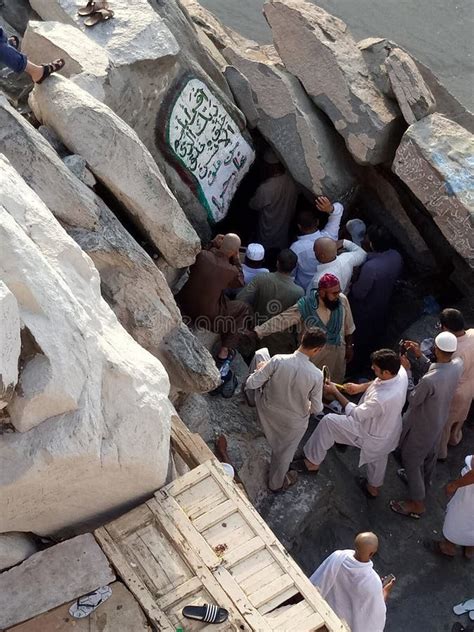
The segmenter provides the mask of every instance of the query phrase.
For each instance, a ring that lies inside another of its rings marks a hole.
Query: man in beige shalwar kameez
[[[345,295],[341,293],[339,281],[335,275],[325,274],[319,281],[318,290],[313,292],[310,297],[303,297],[293,306],[262,324],[255,327],[255,333],[259,339],[274,333],[284,331],[293,326],[297,326],[301,335],[309,328],[321,328],[326,335],[327,341],[325,347],[312,360],[319,369],[327,365],[332,380],[337,383],[341,383],[344,379],[346,368],[346,361],[352,360],[353,350],[352,336],[355,328],[349,303]]]
[[[304,334],[300,347],[293,354],[269,356],[268,349],[257,350],[250,368],[251,373],[245,385],[245,393],[250,404],[255,403],[259,420],[272,450],[269,478],[269,488],[273,491],[283,491],[296,482],[297,476],[295,472],[289,472],[289,466],[308,425],[310,413],[317,414],[323,410],[322,400],[323,384],[322,372],[314,366],[311,361],[320,351],[326,342],[325,334],[318,328]]]

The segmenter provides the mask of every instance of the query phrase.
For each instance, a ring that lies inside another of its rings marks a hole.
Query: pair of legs
[[[307,428],[307,424],[287,425],[289,419],[279,420],[277,412],[268,410],[263,404],[260,391],[252,389],[244,389],[248,404],[256,406],[259,420],[268,442],[272,450],[269,472],[269,479],[268,486],[271,491],[282,491],[297,481],[297,472],[290,472],[289,468],[294,456]],[[256,351],[249,368],[249,375],[255,371],[259,363],[270,361],[270,356],[268,348],[263,348]]]
[[[28,60],[26,55],[22,53],[18,50],[18,41],[14,38],[8,38],[3,29],[0,26],[0,63],[6,66],[16,73],[26,72],[36,84],[54,72],[61,69],[64,65],[64,60],[57,60],[46,65],[38,65],[34,64]]]
[[[305,463],[307,471],[315,471],[319,469],[326,456],[328,450],[336,443],[362,448],[362,441],[355,424],[345,415],[329,414],[323,417],[304,447]],[[378,496],[379,490],[383,483],[388,460],[388,454],[367,464],[367,492],[374,497]]]
[[[395,512],[416,517],[422,514],[426,511],[425,501],[426,493],[426,489],[431,484],[431,480],[435,469],[437,458],[437,449],[432,449],[427,455],[421,455],[411,452],[409,444],[402,447],[401,454],[403,466],[403,470],[399,472],[400,477],[408,484],[408,499],[401,501],[391,501],[391,507]]]
[[[217,355],[218,360],[225,360],[228,356],[231,349],[235,349],[239,342],[240,337],[245,333],[251,320],[252,312],[250,306],[242,301],[226,299],[225,305],[222,314],[214,318],[213,325],[213,331],[221,335],[221,346]]]

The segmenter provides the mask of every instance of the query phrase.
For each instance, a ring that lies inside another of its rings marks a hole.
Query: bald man
[[[230,300],[224,293],[226,289],[237,289],[244,286],[244,280],[239,258],[240,239],[237,234],[230,233],[225,235],[218,235],[210,249],[201,251],[197,256],[195,264],[191,267],[189,279],[178,295],[177,300],[183,313],[194,321],[196,325],[217,333],[221,334],[221,346],[217,358],[217,365],[220,366],[238,344],[239,337],[245,329],[247,320],[250,320],[252,312],[250,306],[241,301]]]
[[[365,251],[359,246],[353,242],[348,240],[340,240],[339,242],[327,237],[321,237],[314,242],[314,254],[319,263],[317,267],[316,272],[307,288],[307,297],[312,290],[317,288],[319,280],[324,274],[329,273],[333,274],[340,280],[341,290],[345,295],[349,291],[352,276],[355,268],[360,266],[365,262],[367,255]],[[343,250],[338,256],[338,246],[342,246]]]
[[[394,578],[383,587],[381,579],[373,568],[372,558],[377,553],[379,544],[377,536],[371,532],[364,532],[357,535],[354,542],[354,549],[346,550],[338,550],[331,554],[318,568],[309,579],[318,588],[322,596],[328,603],[339,617],[346,621],[352,632],[383,632],[386,618],[386,601],[394,585]]]

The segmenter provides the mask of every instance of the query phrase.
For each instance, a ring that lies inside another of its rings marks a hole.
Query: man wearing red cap
[[[326,345],[314,359],[316,366],[320,368],[324,365],[328,366],[332,379],[336,382],[340,382],[344,379],[346,368],[346,360],[350,361],[353,351],[352,336],[355,328],[350,307],[346,296],[342,294],[339,280],[334,274],[324,274],[319,281],[317,290],[313,290],[309,296],[299,299],[297,303],[285,311],[259,326],[255,327],[255,333],[259,339],[274,333],[284,331],[293,326],[298,327],[300,339],[306,330],[317,327],[323,330],[327,339]]]

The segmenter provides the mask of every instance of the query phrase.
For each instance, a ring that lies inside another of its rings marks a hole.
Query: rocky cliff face
[[[405,51],[382,39],[356,44],[344,23],[304,0],[270,1],[264,11],[274,34],[274,47],[260,47],[225,29],[193,0],[114,2],[114,20],[86,29],[73,0],[31,0],[34,15],[27,2],[3,3],[0,12],[5,28],[25,31],[22,48],[36,63],[61,56],[67,61],[64,71],[33,90],[29,101],[35,126],[15,108],[30,83],[18,85],[8,72],[0,84],[10,99],[0,97],[0,417],[5,431],[0,437],[0,499],[5,510],[0,517],[0,531],[32,531],[43,535],[105,515],[146,495],[164,483],[169,469],[169,425],[174,409],[169,399],[214,389],[219,378],[210,354],[183,323],[173,295],[215,223],[225,217],[238,188],[257,156],[253,136],[264,137],[308,196],[322,194],[349,200],[357,186],[382,200],[371,217],[392,229],[414,271],[436,272],[439,265],[465,296],[474,281],[473,204],[468,178],[472,150],[471,117],[454,102]]]

